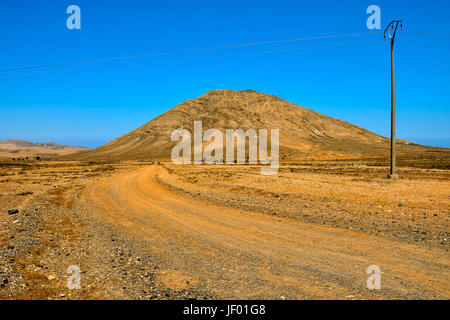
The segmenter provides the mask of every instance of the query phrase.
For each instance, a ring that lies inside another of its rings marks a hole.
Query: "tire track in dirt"
[[[222,298],[240,298],[244,299],[277,298],[295,299],[312,298],[342,299],[349,298],[433,298],[448,299],[450,295],[450,259],[446,250],[382,239],[362,233],[353,232],[219,206],[197,200],[172,192],[155,182],[156,175],[168,173],[161,166],[150,166],[131,172],[114,176],[90,187],[84,195],[88,202],[89,213],[114,225],[122,232],[135,235],[144,240],[146,250],[152,253],[162,269],[161,279],[170,278],[172,282],[189,280],[190,284],[198,284]],[[366,270],[369,265],[379,265],[382,271],[381,290],[369,290],[365,287],[367,277]]]

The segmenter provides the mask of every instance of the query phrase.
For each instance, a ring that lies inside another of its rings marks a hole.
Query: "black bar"
[[[401,312],[402,316],[413,315],[427,309],[437,313],[439,308],[448,307],[448,301],[443,300],[431,301],[360,301],[356,300],[350,301],[301,301],[245,300],[191,300],[175,301],[170,301],[0,301],[0,308],[5,312],[10,307],[16,318],[29,312],[30,315],[53,315],[59,318],[69,316],[82,317],[91,316],[93,311],[113,315],[125,320],[130,320],[138,317],[142,319],[253,319],[295,319],[323,317],[336,317],[340,315],[347,317],[364,318],[368,316],[385,316],[387,309],[393,309],[397,312]]]

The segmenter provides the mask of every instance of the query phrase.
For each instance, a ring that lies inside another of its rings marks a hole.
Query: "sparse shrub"
[[[102,166],[94,169],[93,172],[103,172],[114,171],[115,169],[112,165],[108,165],[106,166]]]

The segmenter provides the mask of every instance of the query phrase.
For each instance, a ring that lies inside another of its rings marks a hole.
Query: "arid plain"
[[[364,162],[308,162],[282,165],[278,176],[262,177],[256,165],[176,166],[170,163],[126,162],[109,164],[84,162],[32,161],[22,164],[2,162],[0,184],[1,262],[2,298],[75,299],[104,298],[141,298],[164,299],[197,298],[352,299],[404,298],[409,299],[427,298],[448,299],[450,294],[448,242],[449,172],[442,169],[400,167],[400,180],[391,181],[384,178],[387,167]],[[382,269],[382,286],[380,290],[368,290],[366,286],[366,267],[377,264]],[[82,271],[82,287],[79,291],[66,289],[67,269],[71,265],[78,265]],[[18,207],[20,213],[8,215],[7,210]]]
[[[388,140],[363,129],[286,102],[276,97],[251,91],[216,90],[196,99],[183,103],[132,132],[97,149],[49,159],[16,161],[5,159],[0,161],[0,298],[9,299],[365,299],[448,299],[450,295],[449,219],[450,195],[450,149],[426,147],[399,141],[398,180],[385,179],[388,172]],[[205,127],[280,128],[280,167],[277,175],[261,176],[259,165],[241,164],[219,165],[174,165],[168,158],[172,145],[169,140],[171,130],[179,126],[189,127],[195,119],[203,119]],[[381,268],[381,287],[372,291],[367,288],[367,268],[373,264]],[[77,265],[81,271],[81,289],[67,288],[67,267]],[[270,107],[277,111],[267,117]],[[9,215],[11,208],[19,211]]]

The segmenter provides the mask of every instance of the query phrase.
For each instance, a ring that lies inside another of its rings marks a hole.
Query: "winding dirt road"
[[[415,299],[429,298],[448,299],[450,295],[450,261],[448,252],[442,249],[387,240],[365,234],[310,224],[291,219],[286,219],[219,206],[184,196],[171,191],[156,182],[155,177],[169,174],[161,166],[149,166],[132,172],[116,175],[94,185],[86,191],[89,214],[113,224],[123,232],[137,236],[145,243],[143,250],[150,252],[161,267],[160,278],[173,287],[199,286],[222,298],[259,299],[263,298],[284,299],[357,299],[400,298]],[[369,276],[366,271],[371,264],[381,267],[381,290],[367,290],[366,281]]]

